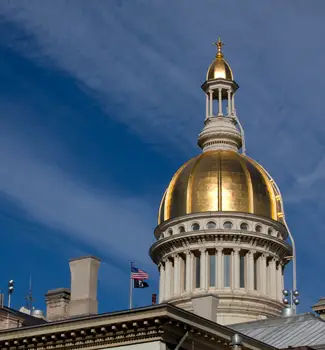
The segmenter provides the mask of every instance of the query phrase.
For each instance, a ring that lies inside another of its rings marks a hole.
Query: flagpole
[[[132,309],[133,305],[133,285],[132,281],[133,283],[132,276],[132,261],[130,264],[130,279],[129,296],[129,309]]]

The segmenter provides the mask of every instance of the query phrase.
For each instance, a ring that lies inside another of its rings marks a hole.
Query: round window
[[[231,229],[233,226],[232,222],[228,221],[225,221],[223,225],[224,229]]]
[[[211,221],[207,223],[207,229],[212,229],[216,228],[216,223],[212,221]]]
[[[248,224],[246,223],[242,223],[241,222],[240,229],[243,230],[247,231],[248,229]]]
[[[200,227],[198,223],[194,223],[192,226],[192,230],[195,231],[200,229]]]
[[[255,228],[256,232],[260,232],[258,233],[262,232],[262,226],[258,225],[257,224]]]

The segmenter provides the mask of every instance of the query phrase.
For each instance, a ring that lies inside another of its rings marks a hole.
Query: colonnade
[[[206,94],[206,119],[214,116],[213,105],[213,100],[214,100],[213,96],[215,92],[216,90],[218,94],[218,112],[217,116],[223,116],[222,95],[224,89],[225,91],[225,88],[221,87],[219,87],[215,90],[209,90]],[[226,89],[227,93],[227,104],[228,116],[235,114],[235,104],[234,97],[235,93],[229,88]]]
[[[279,301],[282,299],[283,282],[283,269],[280,262],[270,255],[252,250],[245,250],[237,248],[233,249],[224,248],[208,249],[203,248],[195,250],[189,250],[166,256],[158,265],[160,274],[159,293],[159,301],[162,302],[185,295],[202,291],[236,291],[255,293]]]

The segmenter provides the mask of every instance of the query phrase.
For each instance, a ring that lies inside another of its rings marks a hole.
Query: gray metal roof
[[[263,320],[231,325],[229,327],[246,335],[278,348],[298,347],[303,346],[317,347],[319,349],[325,348],[325,321],[311,313],[307,313],[288,317],[279,317]]]

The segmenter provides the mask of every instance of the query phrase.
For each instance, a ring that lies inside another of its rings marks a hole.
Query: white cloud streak
[[[147,199],[125,194],[118,195],[119,191],[107,189],[100,192],[84,183],[80,182],[76,176],[71,177],[53,164],[53,160],[45,161],[34,152],[29,140],[24,141],[21,137],[2,127],[0,135],[0,190],[24,210],[28,218],[43,224],[53,229],[60,230],[63,235],[69,235],[77,241],[81,241],[101,253],[102,258],[110,258],[120,263],[133,259],[147,264],[149,260],[145,253],[153,240],[152,228],[155,214]]]

